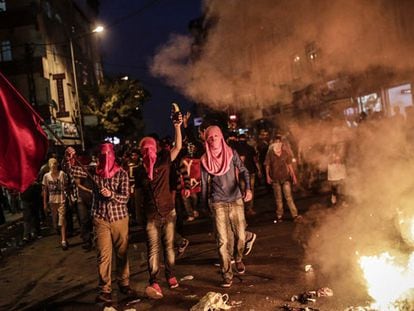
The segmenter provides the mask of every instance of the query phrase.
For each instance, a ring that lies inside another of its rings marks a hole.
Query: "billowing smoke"
[[[207,30],[204,42],[197,47],[198,53],[191,54],[193,37],[173,34],[169,41],[156,53],[151,67],[154,75],[165,79],[168,84],[174,87],[191,100],[218,108],[230,106],[256,108],[279,102],[291,102],[290,94],[313,81],[327,80],[345,72],[360,72],[371,66],[381,66],[400,69],[412,65],[413,31],[406,23],[413,11],[414,6],[410,1],[364,0],[318,0],[277,0],[233,1],[205,0],[206,23],[210,25]]]
[[[412,173],[414,166],[414,150],[412,142],[413,129],[409,123],[401,124],[391,118],[377,121],[369,121],[362,123],[358,129],[354,129],[352,139],[348,141],[347,164],[347,176],[345,186],[346,204],[335,208],[327,209],[323,207],[312,209],[304,216],[304,226],[310,226],[306,232],[309,238],[306,249],[306,261],[315,265],[320,278],[325,277],[326,282],[340,290],[343,299],[348,295],[363,294],[365,285],[358,262],[359,256],[370,256],[377,255],[383,252],[389,252],[404,266],[409,255],[414,250],[413,235],[411,228],[414,215],[414,179]]]

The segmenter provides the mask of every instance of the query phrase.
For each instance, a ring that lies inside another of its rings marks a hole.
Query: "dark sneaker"
[[[69,247],[67,241],[62,241],[61,244],[61,246],[64,251],[68,250]]]
[[[236,262],[235,267],[236,265],[236,269],[238,273],[239,274],[244,274],[245,272],[245,266],[243,262],[241,260],[240,262]]]
[[[119,291],[123,294],[131,298],[137,297],[137,292],[128,285],[126,286],[121,286],[119,287]]]
[[[178,246],[177,256],[179,257],[183,256],[184,252],[185,254],[186,248],[187,248],[189,244],[189,240],[184,238],[183,239],[179,247]]]
[[[255,233],[252,233],[252,235],[250,239],[246,241],[245,245],[244,256],[245,256],[249,255],[252,250],[253,246],[257,236],[256,235]]]
[[[163,298],[162,290],[161,289],[158,283],[154,283],[146,287],[145,292],[146,295],[150,298],[155,299],[159,299]]]
[[[176,278],[177,277],[172,277],[167,280],[167,281],[169,285],[170,289],[176,288],[179,287],[179,284]]]
[[[102,292],[96,297],[95,301],[97,302],[101,302],[108,303],[112,302],[112,297],[111,293]]]
[[[224,282],[220,284],[221,287],[226,288],[230,288],[232,285],[232,280],[230,279],[226,279],[223,281]]]

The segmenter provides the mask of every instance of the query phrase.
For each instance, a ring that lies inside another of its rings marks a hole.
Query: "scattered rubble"
[[[302,304],[307,304],[311,302],[313,303],[316,302],[316,298],[321,297],[329,297],[333,296],[333,290],[327,287],[323,287],[317,290],[307,291],[298,295],[294,295],[291,297],[291,301],[293,302],[297,301],[301,303]]]

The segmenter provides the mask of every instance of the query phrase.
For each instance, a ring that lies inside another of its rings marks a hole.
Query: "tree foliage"
[[[143,88],[139,81],[131,80],[126,81],[117,79],[118,80],[107,80],[96,88],[84,88],[82,91],[82,111],[84,115],[93,115],[97,117],[97,130],[106,136],[110,136],[115,135],[122,138],[141,136],[144,129],[144,124],[142,114],[142,108],[144,103],[149,99],[150,95],[148,91]]]

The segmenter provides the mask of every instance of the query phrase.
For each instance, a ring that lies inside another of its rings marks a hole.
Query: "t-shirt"
[[[157,154],[157,159],[153,169],[153,180],[150,180],[144,166],[139,167],[136,173],[135,180],[137,188],[142,188],[142,192],[143,196],[145,213],[147,214],[147,217],[151,217],[157,214],[165,217],[169,212],[173,210],[175,206],[173,197],[174,193],[171,188],[170,183],[171,162],[170,153],[163,150]]]
[[[248,142],[239,142],[236,146],[235,148],[241,159],[248,170],[250,174],[256,173],[257,170],[255,162],[255,158],[257,154],[256,150],[251,146],[246,143]]]
[[[287,165],[292,163],[292,158],[286,151],[282,149],[280,156],[276,155],[273,149],[269,149],[264,164],[269,166],[269,174],[271,178],[274,182],[284,182],[290,180],[290,174]]]
[[[51,172],[46,173],[43,177],[42,185],[46,187],[48,195],[49,200],[47,201],[50,203],[64,203],[65,201],[65,189],[68,181],[67,176],[63,171],[59,171],[58,177],[56,178],[53,177]]]

